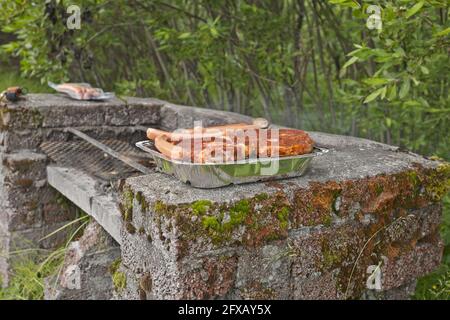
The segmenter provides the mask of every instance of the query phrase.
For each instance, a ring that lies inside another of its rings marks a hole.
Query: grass
[[[50,253],[45,254],[36,251],[34,252],[23,255],[12,265],[13,274],[10,280],[8,288],[0,289],[0,300],[40,300],[44,298],[44,279],[49,276],[56,275],[64,259],[64,254],[55,254],[53,259],[47,259],[47,254],[50,255]]]
[[[2,288],[0,280],[0,300],[40,300],[44,299],[44,282],[45,278],[50,277],[54,279],[54,285],[56,286],[60,274],[62,270],[65,254],[70,243],[82,234],[86,225],[90,222],[90,217],[81,212],[81,216],[48,235],[44,239],[64,230],[68,230],[68,237],[64,246],[53,250],[44,250],[37,248],[29,248],[10,253],[10,255],[14,255],[14,262],[12,265],[8,287]]]
[[[0,64],[0,93],[8,87],[19,86],[26,89],[30,93],[48,93],[54,91],[49,87],[42,84],[37,80],[33,79],[29,79],[21,77],[19,73],[15,68],[6,66]]]

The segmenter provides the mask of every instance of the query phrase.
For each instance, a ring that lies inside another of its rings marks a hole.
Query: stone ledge
[[[0,129],[17,130],[74,126],[98,126],[109,125],[113,126],[156,125],[172,130],[176,128],[191,127],[194,120],[204,120],[204,126],[237,122],[251,122],[252,118],[250,117],[230,112],[193,107],[172,104],[158,99],[125,97],[121,99],[116,98],[101,102],[87,101],[77,101],[58,94],[30,94],[20,102],[8,104],[7,108],[2,109],[0,116]]]
[[[28,94],[26,99],[17,103],[9,104],[7,108],[2,110],[2,126],[11,130],[26,129],[49,128],[87,125],[92,126],[100,126],[104,125],[121,126],[140,124],[157,124],[160,119],[159,111],[162,106],[161,102],[151,99],[147,99],[145,103],[139,102],[133,99],[129,99],[130,103],[129,105],[126,100],[121,100],[116,98],[101,102],[85,101],[76,101],[61,95],[49,94]]]
[[[120,212],[117,206],[117,201],[112,194],[108,194],[99,190],[96,187],[97,183],[95,179],[80,171],[72,168],[64,168],[49,166],[47,170],[49,184],[58,190],[71,201],[85,212],[93,217],[119,244],[121,243],[120,230],[122,224],[120,216]]]

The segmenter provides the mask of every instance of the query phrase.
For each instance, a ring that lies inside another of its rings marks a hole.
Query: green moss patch
[[[201,200],[194,202],[191,206],[192,209],[194,214],[197,215],[204,215],[212,205],[212,202],[208,200]]]
[[[231,203],[216,204],[208,200],[200,200],[190,204],[168,205],[160,201],[155,202],[153,209],[157,215],[156,222],[162,228],[162,219],[172,218],[173,225],[177,225],[180,231],[180,236],[184,243],[204,239],[210,241],[217,246],[239,244],[250,246],[257,246],[269,241],[286,238],[291,208],[286,196],[282,192],[269,196],[263,196],[259,195],[252,198],[239,200]]]
[[[113,284],[117,292],[125,288],[126,286],[127,281],[125,273],[120,271],[119,270],[122,260],[120,258],[112,263],[109,269],[112,278]]]

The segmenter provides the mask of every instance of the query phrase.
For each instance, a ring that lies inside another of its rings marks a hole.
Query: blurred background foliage
[[[450,44],[449,0],[412,1],[408,0],[373,1],[357,0],[195,0],[50,0],[46,1],[0,0],[0,52],[1,66],[0,83],[3,87],[14,84],[29,86],[31,92],[45,92],[47,81],[87,82],[122,95],[151,96],[183,104],[201,106],[266,117],[274,122],[304,129],[359,136],[399,146],[426,155],[434,155],[449,160],[450,102],[449,98]],[[441,271],[430,280],[434,285],[443,279],[449,297],[448,255],[449,249],[449,200],[445,200],[446,259]],[[68,30],[66,22],[69,15],[65,9],[73,3],[81,7],[81,30]],[[371,3],[381,6],[382,30],[369,29],[366,24],[370,14],[366,11]],[[419,285],[418,298],[432,297],[428,282]]]

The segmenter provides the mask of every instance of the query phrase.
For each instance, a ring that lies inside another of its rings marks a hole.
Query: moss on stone
[[[244,199],[237,202],[230,207],[223,210],[216,216],[202,216],[202,224],[204,228],[208,233],[214,243],[218,244],[225,241],[230,240],[231,234],[235,227],[243,225],[246,218],[250,211],[250,204],[248,200]]]
[[[129,222],[131,222],[133,219],[133,214],[132,209],[129,208],[125,210],[124,219],[124,221]]]
[[[229,203],[216,204],[208,200],[200,200],[193,203],[172,205],[168,205],[158,200],[152,205],[155,213],[154,222],[158,228],[160,235],[168,231],[169,225],[177,226],[181,242],[180,252],[189,248],[189,243],[199,241],[203,239],[210,241],[216,246],[221,246],[225,243],[234,244],[242,244],[248,246],[258,246],[263,243],[287,237],[287,230],[289,226],[289,221],[291,208],[287,197],[284,193],[280,192],[269,196],[258,196]]]
[[[249,200],[245,199],[239,201],[233,206],[229,209],[230,215],[230,219],[229,224],[233,226],[241,224],[245,221],[245,219],[250,212],[250,204]]]
[[[142,193],[143,192],[139,192],[141,191],[137,192],[135,196],[136,200],[140,206],[141,207],[141,211],[144,213],[148,211],[149,206],[145,198]]]
[[[287,207],[283,207],[278,213],[277,215],[278,219],[280,222],[280,227],[284,229],[287,229],[289,224],[289,219],[290,209]]]
[[[257,200],[260,201],[267,200],[269,197],[270,196],[266,193],[262,193],[255,196],[256,201]]]
[[[134,225],[130,222],[126,222],[125,226],[128,233],[130,234],[134,234],[136,233],[136,229]]]
[[[303,226],[312,226],[320,224],[325,224],[329,222],[331,223],[331,215],[334,213],[340,215],[341,208],[336,205],[337,199],[341,196],[343,188],[342,185],[334,181],[328,181],[330,182],[320,183],[316,182],[310,183],[308,188],[298,190],[295,195],[294,202],[295,211],[294,211],[292,216],[293,226],[295,228]]]
[[[127,282],[125,273],[119,271],[119,269],[121,265],[122,260],[119,258],[112,263],[109,268],[109,271],[111,275],[114,287],[115,287],[116,291],[118,291],[126,287],[126,282]]]
[[[127,281],[127,279],[125,273],[120,271],[116,271],[112,276],[112,279],[114,286],[117,292],[118,291],[122,290],[126,287]]]
[[[134,193],[128,188],[126,188],[123,192],[123,196],[122,217],[124,221],[128,222],[132,222],[133,218],[133,211]]]
[[[206,214],[207,210],[212,206],[212,202],[208,200],[198,200],[191,204],[191,206],[192,210],[195,215],[202,215]]]
[[[28,127],[36,128],[43,127],[44,117],[37,108],[30,109],[18,108],[2,108],[0,111],[0,120],[2,120],[0,123],[2,125],[2,129],[6,129],[10,127],[21,128],[30,128]]]
[[[240,200],[230,205],[223,205],[215,210],[219,212],[214,215],[202,217],[202,223],[203,227],[208,237],[212,240],[214,244],[218,245],[231,240],[234,236],[237,229],[244,234],[238,238],[234,238],[234,241],[250,246],[257,246],[263,243],[282,238],[287,236],[287,230],[289,225],[290,207],[285,195],[280,193],[267,197],[256,196],[252,198]]]
[[[222,226],[217,217],[213,216],[204,216],[202,220],[203,227],[206,229],[211,229],[215,231],[219,231],[219,233],[222,229]]]
[[[332,251],[328,249],[323,249],[322,253],[323,255],[323,267],[326,271],[327,270],[331,268],[341,262],[341,258],[337,253]]]
[[[327,227],[331,226],[331,225],[333,221],[332,217],[329,215],[325,216],[324,215],[323,222],[322,220],[323,225]]]
[[[157,200],[159,201],[156,201],[153,208],[155,212],[156,213],[160,215],[164,215],[168,213],[168,206],[161,201]]]
[[[110,266],[109,269],[110,274],[112,275],[117,272],[117,271],[119,268],[121,264],[122,260],[120,258],[114,261],[113,262]]]
[[[333,214],[342,218],[365,213],[388,216],[394,213],[399,208],[407,209],[420,208],[426,206],[431,202],[441,201],[450,188],[450,167],[449,163],[444,163],[435,168],[425,168],[419,164],[414,164],[412,169],[389,175],[383,174],[356,180],[317,182],[311,182],[308,188],[300,189],[295,192],[294,203],[294,211],[291,217],[293,228],[323,224],[328,225],[332,223]],[[354,204],[358,204],[356,210]]]
[[[33,109],[31,112],[31,118],[32,124],[36,127],[42,127],[44,119],[44,117],[37,109]]]
[[[425,190],[432,200],[437,201],[441,201],[445,195],[449,192],[450,188],[450,163],[446,162],[439,165],[435,170],[430,173],[429,178],[430,182],[425,186]]]

